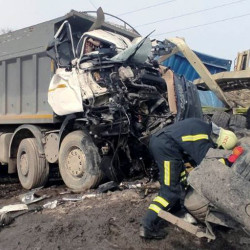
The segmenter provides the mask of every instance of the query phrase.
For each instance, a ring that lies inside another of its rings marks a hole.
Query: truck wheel
[[[245,117],[241,115],[233,115],[235,114],[231,115],[229,123],[229,128],[235,131],[235,130],[239,129],[243,129],[246,128],[246,117]]]
[[[93,142],[90,136],[82,131],[78,130],[70,133],[66,136],[62,142],[59,153],[59,167],[62,178],[65,183],[68,187],[78,191],[81,191],[95,187],[99,184],[102,175],[101,171],[99,167],[101,159],[97,148]]]
[[[250,159],[250,149],[245,149],[245,152],[238,158],[234,164],[233,163],[232,169],[239,174],[245,179],[248,181],[250,181],[250,163],[249,165]]]
[[[248,108],[246,115],[246,128],[249,129],[250,129],[250,108]]]
[[[49,173],[49,167],[47,163],[45,158],[43,158],[39,157],[39,154],[36,139],[32,138],[27,138],[29,139],[23,139],[20,144],[18,149],[17,156],[17,167],[18,175],[21,185],[26,189],[30,189],[38,187],[45,185],[48,179]]]
[[[217,111],[213,114],[212,119],[212,123],[213,121],[216,125],[225,129],[228,129],[229,122],[230,118],[230,114],[227,113],[222,111]]]

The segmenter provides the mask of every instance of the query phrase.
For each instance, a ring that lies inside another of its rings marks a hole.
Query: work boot
[[[154,224],[155,231],[162,230],[164,230],[169,224],[167,221],[159,217],[158,217],[155,223]]]
[[[147,239],[159,239],[157,240],[161,239],[166,238],[164,237],[168,234],[163,230],[151,230],[145,227],[141,226],[140,229],[140,237]]]

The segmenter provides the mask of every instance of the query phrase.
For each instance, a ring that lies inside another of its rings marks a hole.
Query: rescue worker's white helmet
[[[220,146],[222,147],[229,150],[234,148],[237,142],[237,138],[235,134],[231,131],[227,130],[221,128],[220,131],[219,136],[216,142],[219,148]]]

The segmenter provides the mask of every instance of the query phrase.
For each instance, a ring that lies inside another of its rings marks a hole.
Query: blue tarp
[[[210,106],[215,107],[225,107],[225,106],[212,91],[204,91],[198,90],[199,95],[202,107],[206,107]]]
[[[200,78],[198,74],[188,61],[182,54],[183,53],[177,53],[162,63],[164,66],[169,67],[178,75],[181,75],[185,77],[188,81],[192,81],[198,78]],[[214,74],[219,73],[225,71],[229,71],[231,67],[232,62],[233,61],[224,59],[218,58],[208,55],[194,51],[196,55],[197,55],[207,68],[211,74]],[[200,98],[202,106],[224,107],[224,105],[217,97],[212,91],[199,91]]]

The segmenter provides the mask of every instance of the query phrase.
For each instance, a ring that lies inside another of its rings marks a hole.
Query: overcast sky
[[[155,31],[150,38],[164,39],[177,36],[184,37],[189,46],[194,50],[204,53],[223,58],[234,60],[238,51],[250,49],[250,0],[156,0],[66,0],[0,0],[0,28],[9,28],[13,30],[19,29],[62,16],[69,12],[73,9],[78,11],[95,10],[101,6],[105,12],[118,16],[136,28],[142,35],[146,35],[155,29]]]

